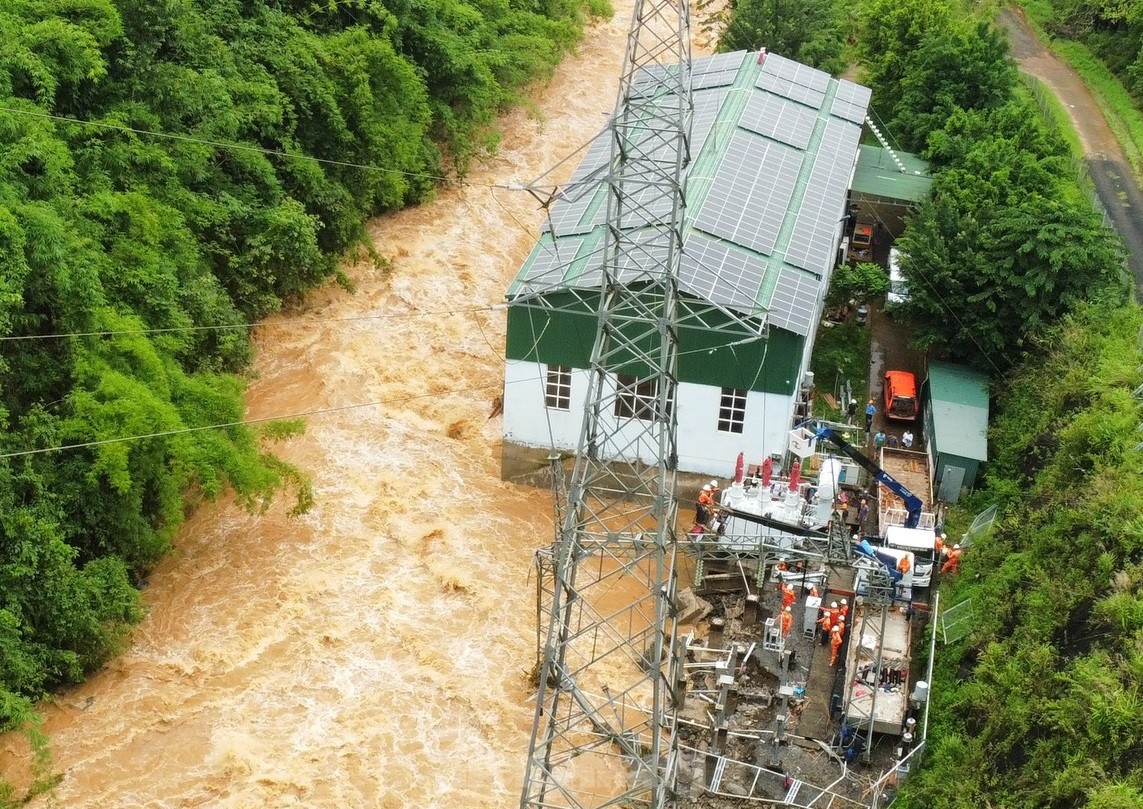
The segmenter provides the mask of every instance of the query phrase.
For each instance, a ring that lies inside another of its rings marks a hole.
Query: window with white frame
[[[545,406],[550,409],[570,411],[571,377],[571,370],[568,366],[556,365],[547,365],[545,392]]]
[[[651,420],[654,416],[658,392],[655,378],[640,379],[633,375],[619,374],[617,378],[618,391],[613,413],[619,418],[633,418],[643,420]],[[670,413],[673,407],[673,396],[667,401],[667,412]]]
[[[722,388],[717,427],[718,431],[739,434],[743,432],[745,418],[746,400],[746,391],[732,388]]]

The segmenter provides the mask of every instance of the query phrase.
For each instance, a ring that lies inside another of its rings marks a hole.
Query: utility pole
[[[540,669],[536,709],[520,806],[524,809],[619,806],[659,808],[675,806],[676,718],[685,690],[675,611],[677,525],[675,392],[677,387],[678,283],[691,119],[689,6],[687,0],[636,1],[615,113],[608,126],[611,148],[607,179],[607,235],[585,414],[562,522],[552,553],[550,608]]]

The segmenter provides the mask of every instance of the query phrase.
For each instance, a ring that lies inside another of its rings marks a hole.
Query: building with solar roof
[[[676,406],[679,471],[729,475],[741,450],[752,464],[786,449],[788,430],[803,406],[808,364],[828,282],[836,259],[870,90],[773,54],[739,52],[695,60],[692,70],[694,112],[679,282],[680,320]],[[583,422],[606,242],[607,192],[603,178],[608,169],[610,142],[606,131],[593,141],[568,185],[549,209],[550,219],[507,292],[508,308],[504,402],[505,476],[515,451],[576,448]],[[615,419],[639,418],[655,391],[640,391],[638,366],[632,365],[622,387],[632,389],[631,400],[617,399]]]

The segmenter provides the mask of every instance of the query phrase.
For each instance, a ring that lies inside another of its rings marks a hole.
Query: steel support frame
[[[551,557],[551,603],[520,807],[669,807],[676,804],[677,712],[681,704],[682,659],[675,614],[677,523],[675,399],[679,324],[678,280],[691,116],[689,7],[686,0],[636,1],[615,116],[610,124],[611,152],[608,184],[606,253],[597,312],[598,324],[582,431],[562,526]],[[656,457],[654,465],[640,462],[639,457]]]

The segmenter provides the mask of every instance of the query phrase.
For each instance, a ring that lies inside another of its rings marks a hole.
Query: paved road
[[[1036,37],[1020,9],[1008,7],[1000,13],[999,22],[1008,33],[1012,55],[1022,71],[1037,78],[1059,98],[1067,111],[1083,145],[1086,164],[1095,184],[1097,193],[1115,228],[1128,248],[1128,264],[1135,281],[1137,299],[1143,300],[1143,193],[1132,175],[1125,156],[1091,94],[1080,78],[1070,67],[1050,53]]]

